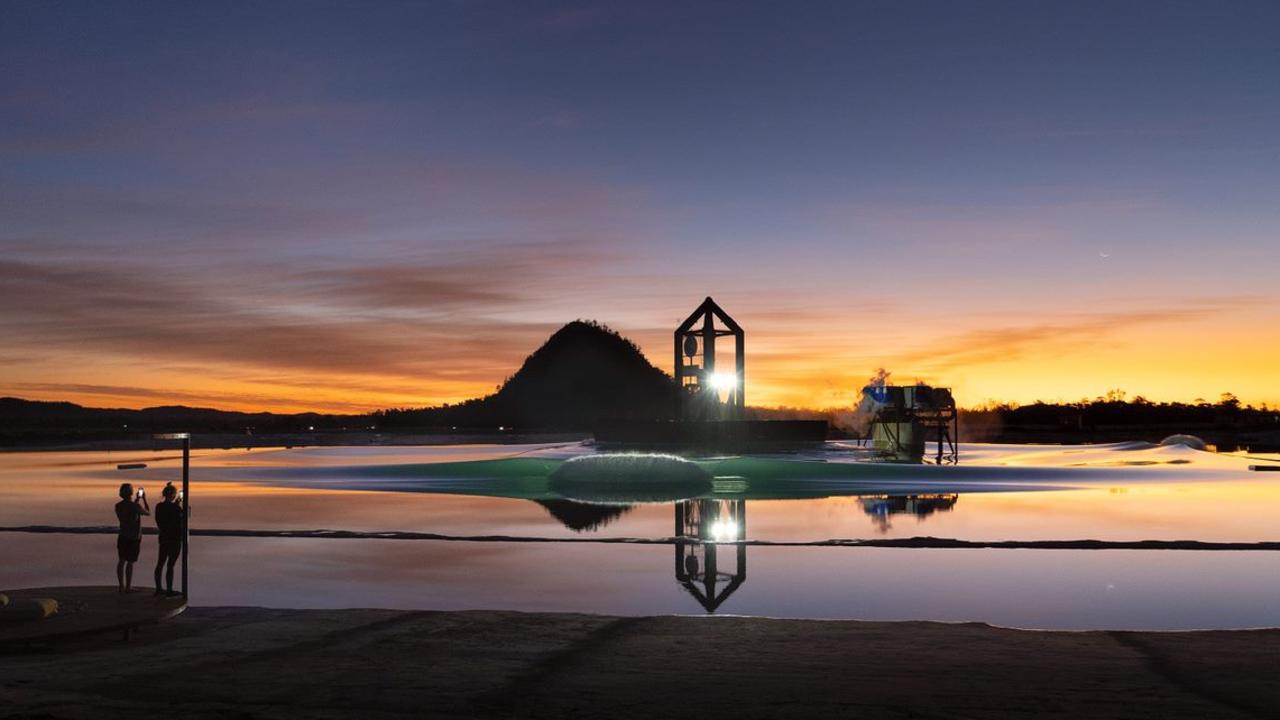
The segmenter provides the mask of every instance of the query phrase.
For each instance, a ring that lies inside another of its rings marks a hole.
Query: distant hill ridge
[[[493,425],[586,431],[602,419],[651,419],[672,417],[676,408],[678,388],[670,376],[651,364],[635,344],[608,327],[593,321],[578,320],[564,325],[523,362],[522,366],[493,394],[454,405],[411,410],[387,410],[374,414],[383,427],[450,425],[476,427]]]
[[[262,432],[288,432],[313,426],[322,421],[367,424],[367,415],[329,415],[317,413],[279,414],[265,412],[251,413],[176,405],[152,407],[141,409],[86,407],[66,401],[35,401],[3,396],[0,400],[0,431],[5,435],[21,432],[119,432],[127,429],[136,432],[161,432],[178,428],[214,432],[244,433],[247,427]]]
[[[665,418],[673,415],[678,391],[671,377],[651,364],[635,344],[603,324],[579,319],[560,328],[523,362],[522,366],[492,394],[457,404],[426,408],[392,409],[361,415],[248,413],[177,405],[134,409],[85,407],[65,401],[33,401],[10,397],[0,398],[0,446],[46,441],[72,441],[83,438],[170,431],[180,429],[194,432],[244,434],[249,427],[257,434],[307,432],[313,430],[353,429],[494,430],[500,427],[525,429],[588,431],[600,419]]]

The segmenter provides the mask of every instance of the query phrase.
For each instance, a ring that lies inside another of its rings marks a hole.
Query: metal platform
[[[43,620],[0,622],[0,647],[8,648],[105,633],[123,633],[126,638],[131,631],[142,626],[158,623],[176,616],[187,608],[184,596],[154,596],[152,588],[141,588],[136,592],[121,594],[115,586],[69,586],[0,590],[12,600],[27,598],[53,598],[59,602],[59,613]]]

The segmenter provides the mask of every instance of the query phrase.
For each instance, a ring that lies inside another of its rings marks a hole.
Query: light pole
[[[189,603],[188,580],[189,532],[189,475],[191,438],[190,433],[167,433],[153,435],[156,440],[181,440],[183,453],[182,458],[182,505],[183,515],[181,561],[181,585],[184,602]]]

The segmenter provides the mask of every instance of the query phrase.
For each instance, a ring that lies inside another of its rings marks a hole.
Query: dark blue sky
[[[1240,2],[544,3],[528,2],[68,3],[0,2],[0,242],[6,246],[0,332],[13,379],[0,392],[145,402],[220,372],[225,391],[200,395],[210,404],[300,403],[289,385],[347,384],[357,406],[408,395],[421,402],[467,396],[500,380],[550,327],[578,316],[598,317],[638,337],[655,362],[665,361],[665,330],[709,292],[756,329],[755,400],[812,404],[842,403],[859,378],[883,363],[911,376],[947,379],[981,399],[1090,394],[1118,385],[1172,398],[1231,389],[1246,397],[1280,399],[1265,363],[1249,356],[1251,327],[1276,319],[1275,273],[1280,267],[1280,4]],[[176,330],[120,319],[145,315],[157,297],[177,316]],[[848,317],[877,317],[874,331]],[[1209,343],[1219,354],[1180,351]],[[54,369],[30,363],[53,355]]]

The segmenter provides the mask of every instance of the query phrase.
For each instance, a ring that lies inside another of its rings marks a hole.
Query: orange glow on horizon
[[[1280,389],[1272,359],[1280,356],[1280,339],[1252,337],[1231,327],[1206,331],[1194,348],[1181,338],[1152,332],[1130,332],[1124,338],[1073,351],[1057,346],[1020,351],[1003,360],[999,358],[937,366],[918,356],[906,363],[892,354],[872,358],[856,339],[832,341],[825,349],[806,345],[799,353],[790,334],[781,334],[776,342],[760,331],[749,335],[746,387],[748,405],[760,407],[848,408],[875,367],[886,367],[899,384],[921,381],[953,387],[962,407],[976,407],[993,401],[1027,404],[1037,400],[1067,402],[1093,398],[1115,388],[1156,401],[1217,401],[1221,393],[1232,392],[1246,404],[1280,406]],[[391,407],[419,407],[458,402],[492,393],[504,377],[513,373],[529,349],[513,349],[503,357],[509,369],[494,368],[491,379],[431,379],[416,385],[410,378],[365,376],[336,373],[307,373],[280,383],[246,372],[238,379],[236,368],[219,368],[217,373],[141,372],[129,367],[98,366],[95,385],[57,382],[56,375],[82,375],[77,372],[32,368],[0,382],[0,394],[35,400],[68,401],[91,407],[138,408],[177,404],[248,412],[357,414]],[[640,344],[650,361],[670,357],[661,337]],[[656,365],[669,372],[669,359]]]

